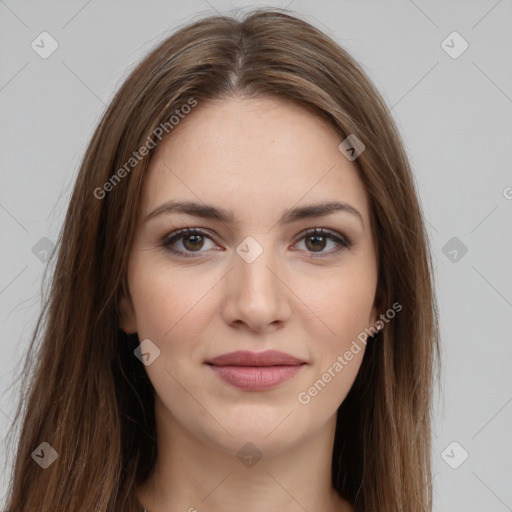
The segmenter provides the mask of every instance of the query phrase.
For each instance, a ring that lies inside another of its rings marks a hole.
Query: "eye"
[[[161,245],[167,250],[172,253],[186,257],[195,257],[194,252],[205,252],[200,250],[204,245],[204,240],[207,239],[212,240],[206,233],[201,230],[187,227],[176,231],[168,235],[162,240]],[[185,249],[186,250],[180,250],[173,247],[179,240]]]
[[[338,253],[343,250],[351,247],[351,242],[344,236],[335,232],[330,231],[323,228],[312,228],[302,234],[300,240],[304,240],[306,248],[313,258],[330,256]],[[328,241],[334,243],[334,249],[327,251],[322,251],[326,246]]]
[[[314,258],[319,257],[325,257],[336,254],[344,249],[350,248],[352,244],[347,238],[340,234],[321,228],[313,228],[301,234],[299,241],[305,240],[306,251]],[[196,257],[195,253],[200,254],[205,245],[205,240],[213,241],[207,233],[199,229],[186,227],[171,233],[165,237],[161,242],[161,246],[171,253],[186,257]],[[334,248],[329,251],[324,251],[328,242],[334,243]],[[184,249],[174,247],[178,241]]]

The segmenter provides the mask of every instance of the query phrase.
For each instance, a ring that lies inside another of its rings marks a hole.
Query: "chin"
[[[291,430],[292,423],[279,425],[279,421],[275,422],[271,422],[271,426],[265,422],[255,425],[248,421],[234,425],[224,425],[229,434],[223,430],[220,432],[207,434],[208,444],[217,446],[219,450],[228,454],[239,458],[247,453],[251,454],[253,451],[257,454],[258,451],[267,456],[276,455],[292,447],[301,441],[302,437],[296,426]]]

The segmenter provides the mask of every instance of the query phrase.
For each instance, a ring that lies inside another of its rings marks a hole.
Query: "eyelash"
[[[212,239],[207,233],[199,229],[186,227],[173,232],[165,236],[161,242],[161,246],[166,250],[174,254],[188,258],[193,257],[198,257],[203,251],[183,251],[177,250],[171,247],[173,243],[187,236],[200,235]],[[299,241],[310,236],[323,236],[337,244],[336,248],[326,253],[318,253],[310,252],[312,258],[322,258],[331,256],[351,247],[352,243],[345,237],[334,232],[325,230],[322,228],[312,228],[301,234]]]

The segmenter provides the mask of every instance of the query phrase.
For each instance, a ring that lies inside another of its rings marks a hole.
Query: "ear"
[[[138,331],[137,326],[136,317],[133,305],[131,299],[122,291],[120,299],[120,317],[119,321],[120,323],[119,327],[128,334],[132,334]]]

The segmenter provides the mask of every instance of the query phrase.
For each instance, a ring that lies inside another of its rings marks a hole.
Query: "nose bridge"
[[[240,320],[254,328],[268,325],[278,320],[285,320],[288,311],[286,289],[279,276],[280,272],[279,257],[274,248],[271,235],[248,237],[237,246],[233,262],[233,269],[230,273],[230,290],[227,297],[229,304],[227,309],[230,321]]]
[[[278,292],[276,280],[275,270],[277,263],[277,256],[272,244],[272,237],[268,235],[257,235],[257,239],[252,236],[246,237],[239,245],[236,249],[237,256],[235,258],[234,264],[237,283],[248,293],[257,295],[275,292],[270,295],[274,296]]]

